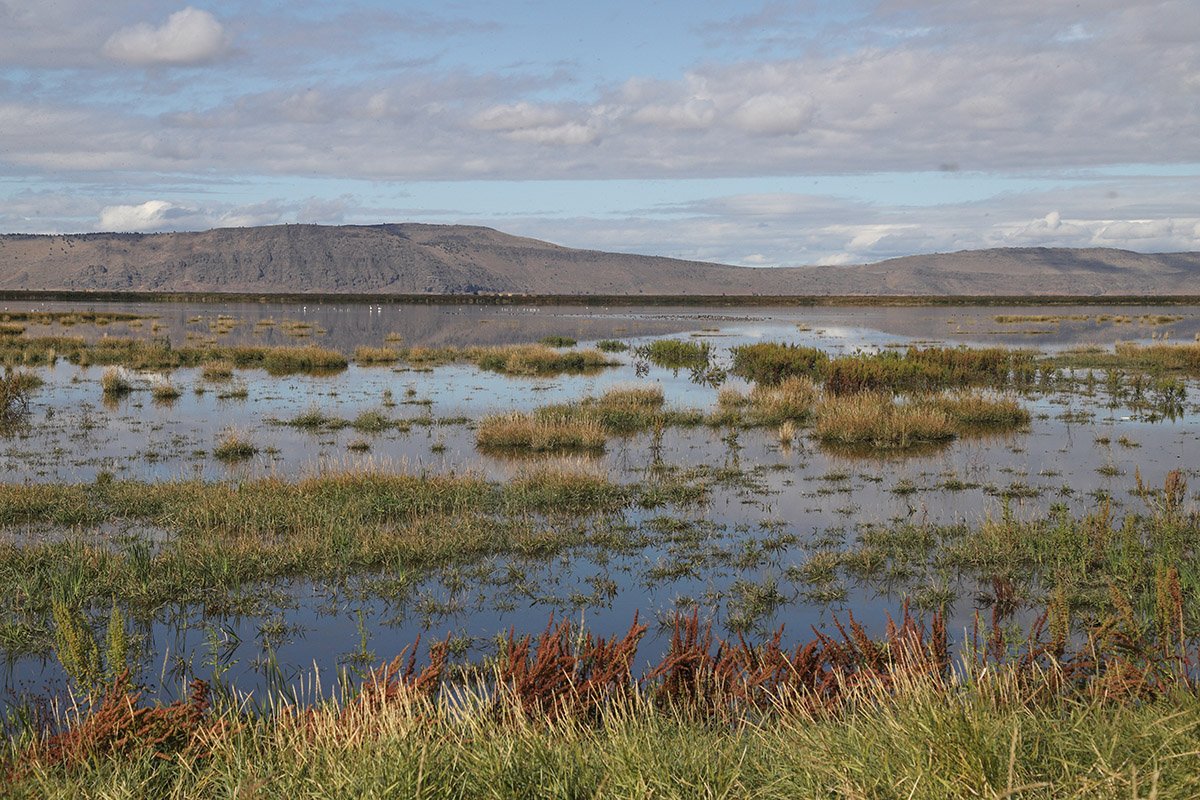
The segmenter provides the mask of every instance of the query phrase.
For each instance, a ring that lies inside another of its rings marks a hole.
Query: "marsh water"
[[[1135,480],[1158,486],[1170,470],[1200,476],[1200,385],[1187,381],[1185,402],[1174,414],[1148,413],[1109,396],[1103,379],[1077,375],[1021,393],[1033,419],[1027,432],[961,439],[913,454],[855,455],[824,450],[804,431],[786,443],[775,429],[674,428],[611,440],[601,455],[576,456],[617,483],[635,482],[662,468],[720,471],[703,505],[626,511],[620,524],[643,534],[635,549],[585,547],[545,560],[499,556],[379,585],[381,575],[331,585],[300,582],[264,587],[264,600],[250,612],[215,614],[199,608],[173,608],[138,630],[145,679],[169,696],[185,676],[214,674],[250,693],[273,682],[370,666],[391,657],[421,634],[425,641],[455,636],[464,657],[486,654],[499,633],[540,631],[552,615],[579,621],[601,636],[626,630],[636,610],[652,624],[642,652],[659,653],[670,613],[695,608],[721,628],[766,633],[782,625],[797,640],[849,611],[875,631],[907,601],[918,606],[948,601],[951,630],[964,631],[984,604],[986,588],[938,567],[866,581],[816,572],[814,559],[853,540],[864,526],[912,523],[975,524],[1002,514],[1033,517],[1057,505],[1081,515],[1102,502],[1136,511]],[[34,393],[28,418],[0,438],[0,462],[7,482],[88,483],[103,475],[149,481],[197,478],[232,482],[260,476],[296,477],[356,468],[477,474],[503,481],[527,468],[531,460],[483,454],[475,446],[474,426],[482,416],[595,396],[617,384],[657,382],[669,405],[712,410],[719,387],[686,371],[658,367],[628,352],[615,355],[621,365],[589,375],[510,377],[460,363],[425,368],[355,365],[329,376],[272,376],[260,370],[239,370],[229,383],[206,382],[198,369],[176,368],[168,379],[184,391],[172,402],[156,402],[148,389],[163,376],[130,372],[135,391],[111,403],[103,401],[100,367],[59,363],[36,370],[46,383]],[[918,344],[1022,347],[1046,352],[1121,342],[1192,341],[1200,337],[1198,307],[650,307],[92,303],[87,310],[142,313],[146,319],[100,325],[29,324],[27,335],[167,338],[173,343],[317,344],[351,353],[356,346],[488,345],[534,342],[550,334],[573,337],[581,348],[609,338],[636,346],[664,336],[710,343],[714,365],[728,367],[731,347],[759,340],[814,345],[834,354]],[[10,698],[63,683],[53,656],[8,656],[3,682]],[[280,423],[313,408],[349,420],[372,409],[412,424],[373,434],[352,429],[306,431]],[[259,454],[233,466],[213,457],[215,443],[232,430],[256,443]],[[5,529],[0,535],[17,541],[34,537],[127,535],[118,522],[100,531]],[[79,302],[8,305],[8,311],[81,310]],[[747,386],[732,376],[723,385]]]

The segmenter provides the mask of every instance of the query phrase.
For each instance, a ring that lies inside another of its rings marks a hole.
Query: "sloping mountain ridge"
[[[1200,294],[1200,253],[1143,254],[1111,249],[1016,248],[903,257],[861,266],[833,267],[748,268],[659,257],[574,249],[481,227],[408,223],[365,226],[285,225],[160,234],[0,235],[0,290],[59,290],[425,294],[515,293],[573,295],[1141,295]]]

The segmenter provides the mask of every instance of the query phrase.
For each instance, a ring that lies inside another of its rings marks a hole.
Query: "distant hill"
[[[298,292],[432,294],[493,293],[647,295],[1077,295],[1200,294],[1200,253],[1143,254],[1111,249],[999,249],[904,257],[861,266],[835,267],[749,268],[657,257],[573,249],[480,227],[413,224],[365,226],[288,225],[155,234],[0,235],[0,289],[288,293]]]

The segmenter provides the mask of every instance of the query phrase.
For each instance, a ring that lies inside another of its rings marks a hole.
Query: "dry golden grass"
[[[101,384],[104,395],[108,397],[116,397],[127,394],[132,391],[132,385],[125,375],[124,370],[117,368],[109,368],[103,374],[101,380]]]
[[[605,446],[606,434],[600,423],[593,419],[578,416],[561,414],[540,414],[534,415],[518,412],[508,414],[492,415],[481,420],[476,431],[477,446],[485,450],[510,450],[538,452],[557,452],[599,450]]]
[[[815,433],[823,443],[855,446],[867,446],[877,449],[904,449],[926,443],[953,439],[956,435],[955,424],[945,412],[928,402],[916,401],[897,403],[888,395],[875,393],[860,393],[851,395],[826,397],[817,408]]]
[[[619,363],[595,349],[565,351],[542,345],[520,345],[473,349],[471,355],[480,368],[512,375],[543,375],[564,372],[588,372]]]
[[[234,371],[234,366],[231,361],[221,360],[204,363],[201,368],[201,375],[203,379],[210,381],[222,381],[231,379]]]
[[[394,364],[399,360],[400,354],[397,349],[386,347],[378,347],[360,346],[355,348],[352,360],[361,365],[379,365]]]
[[[598,405],[610,408],[616,408],[636,410],[652,410],[662,407],[665,401],[663,389],[660,384],[619,384],[607,389],[597,402]]]
[[[977,392],[960,391],[932,398],[930,401],[933,406],[943,412],[959,426],[978,427],[997,429],[1018,428],[1028,425],[1030,421],[1030,413],[1013,397],[990,397]]]
[[[754,420],[756,424],[767,425],[779,424],[789,420],[803,420],[811,414],[819,396],[819,389],[810,379],[803,377],[789,377],[774,385],[755,385],[749,396],[749,402]]]

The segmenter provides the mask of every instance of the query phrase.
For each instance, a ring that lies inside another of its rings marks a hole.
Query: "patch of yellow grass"
[[[925,443],[944,441],[954,438],[956,434],[955,425],[947,413],[929,402],[913,401],[897,403],[888,395],[876,393],[860,393],[851,395],[827,397],[817,408],[815,431],[817,437],[824,443],[857,446],[868,446],[878,449],[904,449]]]
[[[518,412],[488,416],[481,420],[476,431],[476,443],[483,450],[511,450],[537,452],[555,452],[597,450],[603,449],[607,437],[600,423],[593,419],[577,416],[541,414],[535,415]]]

